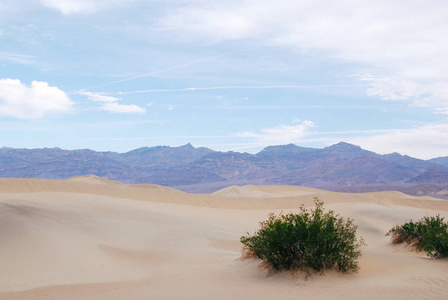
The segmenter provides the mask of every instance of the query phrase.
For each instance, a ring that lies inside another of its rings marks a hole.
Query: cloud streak
[[[168,140],[175,139],[183,140],[188,139],[218,139],[234,137],[233,135],[211,135],[197,136],[188,135],[184,136],[162,136],[140,137],[118,137],[104,138],[100,137],[98,138],[93,138],[79,139],[77,140],[88,141],[105,141],[126,140],[130,141],[135,140],[147,140],[168,139]]]
[[[129,81],[141,78],[155,75],[163,73],[182,68],[198,64],[204,62],[227,56],[237,53],[242,51],[232,51],[232,52],[205,58],[186,63],[166,68],[159,70],[141,74],[118,80],[103,84],[93,87],[88,88],[85,90],[97,89],[97,88],[109,86]]]
[[[119,92],[116,94],[125,95],[129,94],[152,93],[158,93],[181,92],[190,92],[208,90],[221,90],[244,89],[297,89],[320,88],[325,88],[348,87],[361,87],[369,85],[355,84],[356,85],[348,84],[340,84],[338,85],[275,85],[253,86],[227,86],[205,87],[193,87],[177,89],[160,89],[142,90],[123,92]]]
[[[0,60],[12,61],[13,62],[23,64],[34,64],[34,56],[14,53],[0,52]]]

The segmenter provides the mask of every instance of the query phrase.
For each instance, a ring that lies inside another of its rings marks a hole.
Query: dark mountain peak
[[[358,151],[363,149],[359,146],[344,142],[340,142],[338,143],[333,145],[325,148],[323,149],[340,152],[345,151]]]
[[[265,149],[289,149],[302,148],[292,143],[288,143],[290,144],[282,145],[275,145],[266,147]]]
[[[385,156],[383,157],[388,157],[395,158],[402,157],[402,156],[401,154],[397,152],[393,152],[393,153],[383,155]]]
[[[149,152],[157,151],[163,149],[170,148],[167,146],[157,146],[155,147],[141,147],[130,151],[122,154],[124,155],[141,154],[145,154]]]
[[[265,148],[260,152],[256,155],[281,155],[290,154],[288,155],[294,154],[292,155],[300,154],[306,152],[314,151],[317,149],[301,147],[291,143],[286,145],[269,146]]]
[[[390,161],[399,162],[399,163],[407,161],[422,161],[422,160],[410,157],[409,156],[400,154],[400,153],[395,152],[393,153],[382,155],[383,158],[388,160]]]
[[[204,147],[195,148],[191,143],[182,146],[176,147],[164,146],[146,147],[142,147],[122,154],[125,156],[140,155],[181,155],[191,153],[197,153],[206,154],[215,151]]]
[[[203,159],[213,159],[220,158],[239,157],[243,157],[245,158],[252,157],[255,155],[245,152],[243,153],[239,152],[229,151],[223,152],[217,151],[213,151],[203,156]]]
[[[300,148],[300,147],[292,143],[290,143],[286,145],[281,145],[277,147],[288,148]]]
[[[185,145],[177,147],[164,146],[150,147],[152,148],[144,147],[120,155],[122,160],[133,167],[140,168],[144,168],[148,172],[152,172],[151,168],[155,170],[156,167],[160,169],[161,168],[186,165],[201,158],[205,155],[214,152],[213,150],[204,147],[196,148],[189,143]]]
[[[383,155],[383,157],[386,157],[394,159],[408,159],[419,160],[421,159],[414,158],[407,155],[403,155],[397,152],[393,152],[393,153]]]
[[[196,148],[190,143],[186,143],[188,144],[178,147],[180,148],[187,149],[191,149]]]
[[[320,155],[326,156],[330,155],[331,157],[346,158],[353,158],[362,154],[373,156],[375,156],[375,153],[365,150],[364,150],[360,147],[355,145],[343,142],[339,142],[339,143],[333,145],[325,148],[321,150],[321,154]]]
[[[213,152],[217,152],[213,150],[206,147],[196,147],[191,144],[192,143],[188,143],[186,144],[181,146],[175,147],[166,147],[174,151],[184,152],[184,151],[203,152],[208,152],[206,153]]]

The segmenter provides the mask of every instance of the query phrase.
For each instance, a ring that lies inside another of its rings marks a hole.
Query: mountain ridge
[[[254,184],[279,184],[298,185],[329,189],[347,188],[396,186],[407,187],[413,184],[422,185],[448,186],[444,175],[448,173],[448,156],[429,160],[423,160],[396,153],[382,155],[345,142],[341,142],[321,149],[301,147],[294,144],[269,146],[255,154],[228,151],[222,152],[203,147],[195,147],[189,143],[180,147],[159,146],[138,148],[124,153],[112,152],[100,152],[88,149],[66,150],[59,148],[19,149],[7,147],[0,148],[0,177],[64,179],[76,176],[93,175],[129,184],[157,184],[189,191],[208,192],[231,185]]]

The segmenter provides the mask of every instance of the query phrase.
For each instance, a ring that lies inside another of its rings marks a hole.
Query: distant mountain
[[[436,158],[429,160],[429,162],[434,163],[438,165],[442,165],[443,166],[448,167],[448,156],[446,157],[442,157]]]
[[[447,185],[448,183],[448,172],[444,172],[437,170],[435,170],[431,169],[407,181],[406,182],[406,183],[413,184],[432,184]]]
[[[434,170],[446,170],[448,166],[448,159],[446,165],[439,163],[439,164],[432,160],[427,161],[410,157],[406,155],[401,155],[397,153],[393,153],[391,154],[383,155],[382,158],[387,160],[393,162],[397,163],[403,166],[409,167],[413,169],[419,170],[420,172],[424,172],[430,168]]]
[[[118,156],[121,161],[133,166],[145,167],[150,168],[154,166],[164,166],[166,167],[186,165],[201,158],[207,154],[216,152],[210,149],[201,147],[199,148],[194,148],[191,144],[187,144],[180,147],[159,146],[150,148],[148,147],[139,148],[135,150],[122,154]]]
[[[136,177],[132,182],[144,183],[148,181],[155,181],[149,177],[163,172],[170,172],[179,167],[187,165],[201,158],[207,154],[216,152],[210,149],[201,147],[199,148],[195,148],[190,144],[179,147],[167,147],[169,146],[145,147],[139,148],[123,154],[119,154],[114,158],[121,163],[137,169],[145,175],[142,177]]]
[[[63,179],[75,176],[88,175],[90,174],[114,180],[126,182],[131,182],[136,178],[143,178],[147,175],[129,165],[120,162],[117,158],[120,154],[109,152],[98,152],[90,150],[75,150],[71,151],[58,148],[30,149],[16,149],[4,147],[0,149],[0,177],[6,178],[10,177],[27,178],[36,178]]]
[[[421,184],[412,186],[408,187],[405,187],[401,189],[402,192],[411,195],[420,196],[427,195],[440,198],[447,199],[448,201],[448,185],[446,186],[439,186],[431,184]]]
[[[331,189],[350,189],[355,190],[359,187],[380,189],[387,186],[394,186],[402,188],[417,185],[432,186],[426,191],[433,193],[441,192],[443,186],[448,186],[448,158],[441,158],[425,161],[396,153],[385,155],[380,155],[351,144],[342,142],[322,149],[300,147],[293,144],[278,146],[270,146],[255,154],[232,152],[221,152],[202,147],[197,149],[190,144],[179,147],[160,146],[156,147],[143,147],[126,153],[106,152],[98,152],[90,150],[65,150],[57,148],[31,149],[17,149],[4,147],[0,149],[0,177],[46,178],[61,179],[83,175],[94,175],[126,183],[152,183],[181,189],[186,191],[209,192],[229,185],[254,184],[281,184],[300,185]],[[439,191],[432,185],[441,187]]]

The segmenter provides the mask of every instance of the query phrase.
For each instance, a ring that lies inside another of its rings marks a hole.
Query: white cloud
[[[252,138],[255,140],[254,145],[255,146],[284,145],[285,144],[294,143],[301,142],[299,141],[310,133],[310,128],[315,126],[313,122],[305,120],[305,121],[296,120],[293,125],[288,125],[284,124],[271,128],[262,129],[261,132],[257,133],[252,131],[242,132],[236,134],[237,137],[246,138]]]
[[[367,82],[371,85],[366,91],[367,95],[372,96],[377,96],[385,100],[408,100],[412,98],[416,99],[420,92],[416,83],[412,81],[398,80],[393,78],[383,77],[375,77],[370,74],[366,74],[360,77],[361,81]]]
[[[440,108],[436,109],[436,112],[434,113],[439,114],[448,114],[448,107],[444,107],[446,108]]]
[[[200,40],[206,43],[216,43],[232,40],[242,40],[263,45],[289,47],[310,55],[315,55],[328,61],[348,63],[365,72],[370,72],[377,75],[377,80],[368,82],[373,85],[367,91],[369,95],[386,99],[411,101],[412,105],[424,105],[436,108],[448,108],[448,73],[446,72],[448,59],[448,18],[448,2],[437,0],[420,1],[408,0],[405,5],[400,1],[375,0],[369,1],[357,1],[345,0],[329,2],[325,0],[283,1],[231,0],[219,3],[190,0],[184,7],[173,10],[165,17],[159,20],[159,26],[189,40]],[[433,83],[437,83],[436,90]]]
[[[114,102],[110,103],[106,103],[100,107],[102,109],[111,113],[133,113],[140,114],[145,113],[145,109],[142,108],[136,105],[124,105]]]
[[[58,113],[68,111],[73,103],[69,98],[65,92],[56,87],[51,87],[47,82],[33,81],[29,87],[21,83],[19,79],[0,79],[0,115],[5,116],[24,119],[40,118],[49,113]]]
[[[87,96],[89,100],[96,102],[107,102],[111,103],[112,102],[116,102],[120,100],[120,98],[109,96],[105,95],[101,93],[88,92],[89,91],[87,91],[82,90],[77,93],[81,95]]]
[[[392,152],[396,152],[423,159],[427,159],[444,156],[448,156],[448,122],[431,124],[409,129],[391,130],[386,133],[382,133],[374,135],[370,135],[363,137],[349,138],[346,141],[360,146],[366,149],[382,154],[387,154]]]
[[[45,6],[59,11],[66,15],[72,14],[83,13],[93,13],[101,9],[111,6],[132,1],[133,0],[39,0]]]
[[[179,10],[177,14],[171,15],[160,21],[160,26],[166,29],[174,30],[183,29],[181,31],[186,39],[190,34],[194,34],[196,39],[201,38],[207,39],[213,42],[218,42],[224,40],[231,40],[244,38],[249,36],[254,30],[252,22],[244,13],[228,8],[215,9],[199,8],[188,8]],[[217,31],[217,35],[210,34]],[[206,24],[207,28],[202,26]]]
[[[191,39],[199,39],[211,41],[222,41],[236,39],[260,39],[271,45],[284,45],[303,50],[323,50],[333,57],[351,61],[386,64],[405,67],[408,61],[418,58],[430,58],[431,63],[440,62],[440,57],[431,57],[436,54],[447,56],[444,52],[448,46],[448,42],[443,39],[447,32],[447,19],[448,5],[445,1],[431,0],[425,1],[409,0],[405,6],[398,2],[383,0],[355,2],[348,0],[343,0],[330,3],[325,0],[309,0],[301,1],[287,0],[281,1],[235,0],[221,3],[198,1],[191,1],[184,7],[173,11],[159,22],[166,29],[173,30]],[[408,67],[419,70],[419,74],[424,70],[432,72],[424,61],[418,60]]]
[[[67,14],[80,13],[93,13],[96,9],[95,1],[83,0],[78,1],[68,0],[40,0],[43,5],[53,9],[58,10],[64,14],[69,15]]]
[[[101,93],[96,93],[83,90],[77,92],[81,95],[87,96],[89,100],[94,101],[92,102],[100,103],[100,109],[107,111],[111,113],[132,113],[141,114],[147,111],[143,108],[133,104],[130,105],[120,104],[117,103],[122,99],[116,97],[108,96]]]
[[[384,100],[405,101],[410,101],[413,106],[427,107],[434,108],[435,113],[439,113],[448,109],[448,83],[419,82],[410,80],[400,80],[395,78],[385,77],[376,77],[369,74],[360,76],[360,80],[369,83],[370,87],[366,91],[367,95],[379,97]]]

